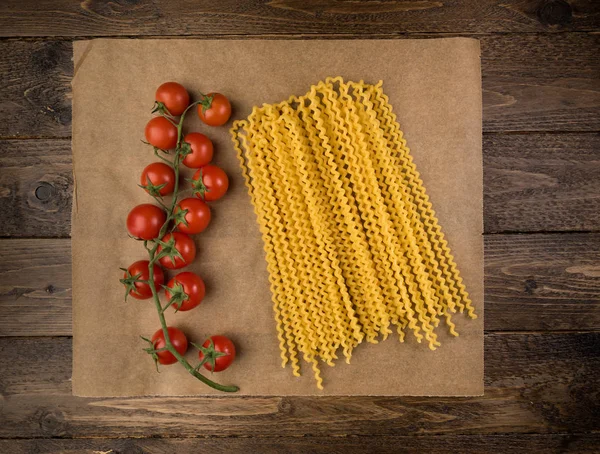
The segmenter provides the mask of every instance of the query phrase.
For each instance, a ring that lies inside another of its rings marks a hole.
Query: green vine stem
[[[222,385],[211,380],[202,374],[185,359],[174,347],[170,339],[164,314],[164,309],[160,302],[158,292],[154,284],[154,265],[161,257],[160,253],[157,256],[158,243],[156,241],[152,247],[145,246],[149,255],[149,276],[148,283],[152,292],[153,298],[165,340],[165,350],[170,352],[184,367],[190,374],[207,385],[217,390],[225,392],[237,392],[239,387],[232,385]],[[175,185],[170,208],[168,210],[166,222],[161,227],[158,239],[162,239],[167,232],[170,223],[174,217],[174,209],[177,203],[179,188],[179,167],[182,157],[182,130],[185,117],[190,108],[204,101],[199,101],[190,104],[187,109],[183,112],[177,125],[177,143],[173,162],[168,161],[173,168],[175,173]],[[152,196],[164,207],[167,208],[156,196]],[[160,157],[156,149],[155,153]]]

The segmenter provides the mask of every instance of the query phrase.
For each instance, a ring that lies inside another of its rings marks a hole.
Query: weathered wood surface
[[[600,441],[600,233],[506,234],[513,232],[598,232],[600,220],[600,58],[600,2],[586,0],[426,1],[281,0],[154,2],[147,0],[100,2],[9,0],[0,3],[0,36],[26,38],[0,40],[0,139],[32,139],[0,141],[0,237],[37,239],[0,239],[0,294],[0,376],[0,452],[344,452],[500,452],[597,452]],[[70,211],[72,183],[70,150],[72,54],[71,39],[104,36],[168,36],[208,38],[392,38],[456,36],[477,36],[482,47],[485,232],[498,234],[485,236],[486,396],[471,398],[140,398],[84,399],[71,396],[71,341],[69,337],[71,333]]]
[[[504,0],[430,1],[426,0],[361,2],[346,0],[303,0],[199,1],[189,2],[181,0],[165,2],[137,1],[118,1],[112,2],[94,1],[74,2],[67,0],[40,2],[33,0],[5,0],[0,5],[0,35],[20,37],[33,36],[90,36],[207,35],[215,37],[223,35],[284,34],[291,32],[305,34],[349,33],[356,35],[368,33],[439,33],[540,32],[593,30],[598,28],[600,11],[597,2],[582,0]]]
[[[584,33],[573,34],[493,35],[480,36],[482,51],[482,71],[484,120],[483,127],[485,132],[514,131],[600,131],[600,61],[597,57],[597,50],[600,46],[600,35]],[[71,107],[72,47],[69,41],[9,41],[0,41],[0,113],[4,120],[0,125],[0,137],[70,137]]]
[[[485,237],[485,328],[489,331],[516,331],[592,330],[600,327],[600,234],[538,234],[534,235],[491,235]],[[0,255],[4,258],[0,264],[0,336],[36,336],[71,335],[71,274],[70,239],[28,240],[0,240]]]
[[[70,240],[0,240],[0,255],[3,259],[0,263],[0,335],[8,336],[12,335],[31,336],[72,335],[71,298],[71,254]]]
[[[43,439],[21,440],[0,440],[0,452],[15,454],[73,454],[132,454],[145,453],[162,454],[185,453],[240,454],[256,453],[265,454],[277,453],[302,454],[312,453],[335,454],[360,454],[369,453],[390,454],[424,452],[431,454],[451,453],[480,454],[494,452],[505,454],[521,454],[526,452],[540,454],[561,452],[578,453],[595,453],[600,443],[600,434],[502,434],[496,435],[367,436],[331,437],[301,437],[209,438],[91,439]]]
[[[0,418],[0,438],[101,437],[178,437],[256,435],[300,436],[462,434],[595,432],[600,426],[600,374],[600,332],[525,334],[487,334],[485,338],[485,396],[472,398],[380,397],[262,397],[240,398],[231,397],[110,398],[100,399],[78,398],[71,395],[71,338],[0,338],[0,354],[4,363],[12,366],[0,368],[0,388],[2,395]]]
[[[485,329],[490,330],[539,330],[543,331],[600,329],[600,234],[537,234],[533,235],[492,235],[484,237],[485,243]]]
[[[595,133],[586,134],[485,134],[484,139],[484,222],[485,233],[525,231],[600,231],[600,159],[600,135]],[[70,140],[65,139],[48,139],[44,140],[0,140],[0,211],[4,214],[0,226],[0,237],[69,237],[71,228],[72,173]]]
[[[600,133],[585,134],[486,134],[483,139],[484,181],[484,229],[486,233],[515,231],[519,232],[550,231],[600,231]]]
[[[600,44],[600,34],[578,34],[559,35],[513,35],[481,37],[482,86],[483,90],[483,127],[485,132],[498,131],[600,131],[600,60],[597,55]]]
[[[72,43],[65,41],[0,41],[0,119],[0,137],[67,137],[71,135],[71,80],[73,72],[72,57]]]
[[[66,237],[70,235],[73,182],[70,141],[62,139],[56,140],[44,139],[46,140],[0,140],[0,211],[2,215],[0,226],[0,236],[7,237]]]

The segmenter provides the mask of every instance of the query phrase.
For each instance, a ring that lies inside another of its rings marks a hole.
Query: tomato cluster
[[[190,104],[189,92],[180,84],[175,82],[166,82],[156,90],[154,113],[159,113],[149,121],[145,128],[145,138],[161,161],[152,163],[144,168],[140,177],[140,186],[157,201],[158,205],[145,203],[134,207],[127,216],[127,229],[131,237],[143,241],[151,259],[137,261],[124,270],[122,282],[126,287],[126,294],[137,299],[155,299],[162,327],[166,327],[163,312],[172,305],[175,311],[189,311],[200,305],[206,293],[204,281],[197,274],[187,271],[176,274],[165,284],[165,273],[163,269],[178,270],[192,264],[197,252],[195,242],[189,235],[201,233],[210,225],[211,213],[208,203],[219,199],[227,193],[229,182],[226,173],[220,168],[211,164],[214,151],[213,143],[206,135],[196,132],[182,134],[183,119],[192,106],[197,106],[197,115],[208,126],[220,126],[228,122],[231,112],[231,105],[224,95],[216,93],[201,96],[201,100]],[[146,349],[158,363],[166,365],[181,361],[173,353],[184,354],[188,347],[188,341],[184,333],[175,327],[167,327],[168,338],[165,338],[165,329],[161,328],[148,341],[152,346]],[[235,345],[224,336],[212,336],[201,346],[194,345],[199,351],[200,364],[209,370],[216,372],[226,369],[235,357]],[[192,196],[178,201],[179,163],[196,170],[191,182]],[[168,301],[164,308],[158,299],[158,294],[164,289]],[[164,196],[171,196],[170,209],[164,200]]]

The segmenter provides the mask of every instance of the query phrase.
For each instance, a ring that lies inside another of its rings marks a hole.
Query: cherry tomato
[[[211,211],[207,204],[200,199],[191,197],[192,198],[187,198],[178,203],[174,210],[175,216],[175,221],[177,224],[177,229],[181,232],[189,234],[196,234],[201,232],[206,229],[211,219]],[[183,223],[182,215],[177,214],[184,210],[188,210],[184,217],[186,223],[188,224]]]
[[[182,356],[187,351],[188,345],[187,339],[184,333],[175,327],[168,327],[167,329],[170,341],[177,352]],[[158,350],[165,347],[166,345],[163,329],[160,329],[155,332],[151,339],[154,349]],[[177,362],[177,360],[173,354],[168,351],[163,351],[161,352],[157,352],[158,362],[163,365],[169,365]]]
[[[142,204],[133,208],[128,215],[127,220],[127,228],[129,232],[133,237],[147,240],[151,240],[157,237],[163,224],[166,222],[166,215],[164,211],[157,206],[150,204]]]
[[[148,193],[155,196],[162,196],[170,194],[173,192],[175,184],[175,173],[172,167],[162,162],[156,162],[150,164],[144,168],[141,177],[141,184]]]
[[[128,294],[137,299],[148,299],[152,297],[152,291],[149,284],[136,281],[137,280],[149,281],[149,260],[141,260],[135,262],[124,272],[124,276],[121,281],[125,286],[128,291]],[[160,288],[165,282],[163,270],[158,265],[154,264],[153,267],[153,280],[155,289],[160,290]]]
[[[229,119],[231,115],[231,106],[229,100],[223,95],[219,93],[209,93],[206,98],[207,100],[213,97],[208,108],[208,100],[206,105],[202,103],[198,105],[198,114],[201,120],[206,124],[210,126],[220,126],[226,123]]]
[[[173,259],[168,256],[164,256],[159,259],[160,264],[165,268],[170,269],[177,269],[182,268],[190,264],[194,259],[196,255],[196,246],[193,240],[186,234],[179,232],[174,232],[166,235],[160,240],[164,243],[169,243],[172,237],[174,238],[174,243],[173,248],[176,249],[183,258],[183,261],[179,256],[174,256]],[[164,249],[162,245],[159,245],[157,251],[160,254]]]
[[[181,115],[189,105],[189,95],[186,89],[181,84],[174,82],[166,82],[159,86],[156,92],[155,97],[156,101],[163,103],[171,114],[177,116]]]
[[[213,372],[219,372],[228,368],[234,360],[236,355],[235,346],[229,338],[221,335],[216,335],[211,337],[204,342],[203,347],[208,350],[208,356],[209,360],[203,364],[206,369]],[[202,351],[199,351],[199,357],[202,361],[205,355]],[[218,356],[214,353],[224,353],[224,356]],[[211,357],[214,358],[214,371],[212,364]],[[211,340],[212,342],[212,349],[211,346]]]
[[[220,199],[227,191],[229,184],[228,177],[222,169],[213,165],[208,165],[201,168],[194,174],[192,184],[196,196],[207,201],[214,201]]]
[[[167,118],[160,116],[158,116],[151,119],[147,124],[145,128],[145,133],[146,141],[154,146],[164,150],[175,148],[177,144],[177,129]]]
[[[168,300],[171,301],[171,297],[175,297],[177,302],[172,305],[179,311],[187,311],[193,309],[201,303],[205,295],[205,285],[203,280],[197,275],[191,272],[183,272],[178,274],[170,280],[167,286],[171,291],[165,289]]]
[[[184,138],[184,142],[190,144],[192,152],[183,159],[183,164],[190,168],[199,168],[208,164],[213,159],[213,143],[208,137],[200,133],[189,133]]]

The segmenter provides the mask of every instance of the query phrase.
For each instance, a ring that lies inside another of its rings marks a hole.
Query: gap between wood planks
[[[397,39],[431,39],[454,38],[471,38],[476,39],[496,36],[501,37],[538,36],[585,35],[592,35],[599,32],[592,30],[564,31],[542,32],[538,31],[526,32],[475,32],[471,33],[465,32],[414,32],[366,33],[362,34],[350,33],[325,33],[321,32],[309,33],[289,33],[285,32],[265,34],[258,33],[250,34],[238,34],[232,33],[216,35],[212,34],[164,35],[104,35],[84,34],[75,36],[61,35],[27,36],[20,37],[8,36],[0,36],[0,42],[13,41],[31,42],[42,41],[70,42],[79,40],[106,39],[170,40],[183,39],[210,40],[347,40],[367,39],[374,40]]]
[[[534,230],[530,231],[512,230],[508,230],[488,231],[483,233],[483,236],[504,235],[532,235],[536,234],[543,235],[552,235],[559,234],[557,235],[582,234],[589,234],[600,233],[600,230],[595,229],[591,230],[559,230],[555,231],[551,230]],[[31,237],[32,239],[38,237]]]
[[[504,454],[528,452],[594,452],[600,442],[600,435],[592,433],[573,432],[575,433],[529,434],[455,435],[410,435],[406,436],[390,435],[383,436],[363,435],[334,435],[330,436],[294,435],[281,436],[269,435],[191,436],[187,438],[165,436],[146,438],[132,438],[127,436],[112,438],[44,438],[28,439],[16,437],[0,440],[0,450],[14,454],[73,452],[91,452],[95,454],[109,454],[141,452],[165,453],[170,452],[210,452],[214,454],[248,453],[258,452],[265,454],[285,452],[290,454],[319,453],[365,454],[365,446],[369,446],[369,452],[397,454],[402,453],[423,452],[438,454],[451,452],[488,454],[490,452],[500,452]]]
[[[568,437],[575,439],[579,437],[600,442],[600,433],[593,431],[580,431],[578,432],[561,432],[541,433],[537,432],[505,433],[500,432],[489,434],[451,434],[401,435],[387,434],[374,436],[369,434],[334,434],[325,437],[321,435],[308,434],[296,435],[259,434],[203,435],[192,435],[184,437],[166,434],[148,437],[133,438],[127,435],[110,437],[59,437],[49,438],[5,437],[0,438],[0,448],[10,441],[37,442],[52,442],[67,446],[71,443],[102,442],[137,441],[146,443],[177,442],[201,443],[209,441],[230,441],[249,442],[256,439],[259,444],[263,442],[289,441],[293,443],[302,441],[340,442],[348,442],[357,441],[362,442],[367,439],[383,438],[387,441],[392,440],[402,441],[407,440],[421,440],[425,442],[448,439],[480,439],[484,441],[496,438],[498,442],[507,441],[513,438],[525,441],[529,438],[550,439]],[[363,444],[361,446],[361,454],[365,453]],[[109,454],[103,452],[99,452],[96,454]],[[22,451],[11,451],[11,454]],[[39,451],[25,451],[29,453]],[[526,452],[520,449],[519,453]]]

